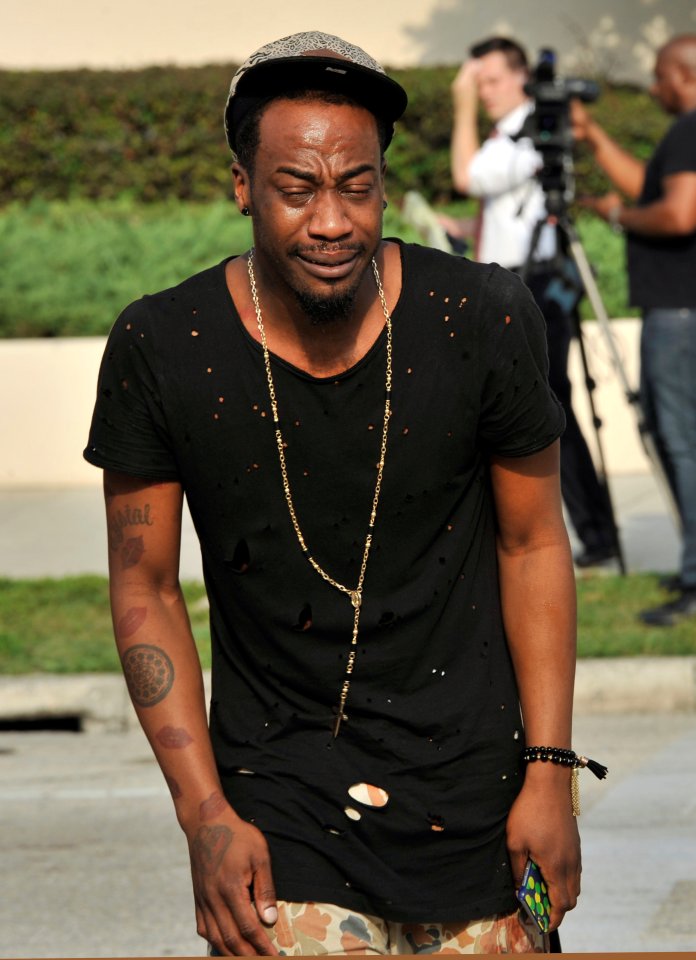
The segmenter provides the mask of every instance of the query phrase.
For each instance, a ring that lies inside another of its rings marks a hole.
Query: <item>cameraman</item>
[[[532,255],[532,261],[526,281],[546,318],[550,384],[565,409],[567,424],[561,443],[561,492],[583,550],[574,559],[578,567],[589,567],[615,557],[617,552],[613,518],[607,493],[598,480],[590,453],[572,410],[570,381],[567,374],[568,351],[573,333],[572,312],[546,292],[550,284],[558,275],[558,263],[551,263],[556,253],[556,231],[550,223],[542,226],[535,249],[531,251],[535,226],[546,217],[545,194],[536,176],[542,162],[529,137],[518,136],[534,104],[523,89],[529,78],[528,59],[522,46],[508,39],[496,37],[475,44],[470,51],[471,57],[461,68],[452,85],[454,117],[451,152],[453,186],[460,192],[481,199],[481,210],[475,230],[475,258],[484,262],[495,261],[518,272]],[[481,144],[477,126],[479,100],[494,125],[489,137]],[[457,222],[441,217],[448,232],[457,236]]]
[[[584,203],[617,228],[626,230],[631,304],[643,308],[641,343],[641,400],[646,419],[656,442],[681,517],[683,533],[681,574],[666,584],[678,595],[660,606],[641,612],[643,622],[668,627],[686,618],[696,619],[696,34],[675,37],[658,51],[652,93],[666,112],[677,117],[646,165],[627,153],[612,140],[579,103],[573,105],[574,134],[585,140],[616,187],[637,204],[626,208],[616,192]]]

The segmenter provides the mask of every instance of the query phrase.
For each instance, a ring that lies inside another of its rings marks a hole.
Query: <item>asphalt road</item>
[[[186,845],[175,820],[164,782],[140,730],[127,733],[0,733],[0,958],[18,958],[203,956],[205,945],[195,934]],[[696,951],[696,714],[655,714],[577,717],[575,742],[578,749],[610,765],[609,778],[600,784],[586,770],[582,775],[583,893],[577,910],[566,918],[561,932],[566,952]]]

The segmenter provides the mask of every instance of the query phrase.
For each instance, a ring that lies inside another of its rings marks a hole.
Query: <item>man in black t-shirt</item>
[[[548,385],[543,320],[522,282],[506,271],[382,237],[385,153],[407,95],[363,50],[327,34],[303,33],[266,45],[235,74],[225,114],[238,210],[253,219],[254,248],[128,307],[117,320],[106,347],[86,458],[105,471],[112,607],[117,643],[132,700],[168,783],[190,852],[198,931],[218,954],[516,952],[547,949],[549,941],[516,908],[515,890],[531,857],[548,883],[552,932],[577,900],[580,876],[579,840],[569,791],[575,616],[572,560],[560,506],[558,440],[565,418]],[[200,540],[211,621],[212,693],[208,728],[200,667],[178,580],[180,521],[184,494]]]
[[[657,54],[653,92],[664,109],[677,118],[646,165],[621,149],[577,102],[574,106],[575,136],[588,142],[598,162],[621,192],[638,203],[626,208],[616,192],[585,202],[618,230],[626,230],[631,304],[643,308],[641,347],[641,400],[646,420],[653,435],[680,514],[683,540],[680,574],[665,583],[676,596],[660,606],[643,611],[639,617],[648,624],[667,626],[696,617],[696,34],[675,37]]]

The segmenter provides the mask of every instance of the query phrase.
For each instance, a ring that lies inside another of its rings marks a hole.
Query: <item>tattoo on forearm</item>
[[[123,640],[135,633],[143,624],[147,617],[147,607],[131,607],[119,620],[116,627],[116,635],[118,639]]]
[[[212,827],[202,826],[199,830],[192,844],[192,854],[196,863],[205,874],[212,875],[216,873],[233,838],[233,832],[229,827],[222,825],[217,825]]]
[[[181,798],[183,794],[178,782],[175,778],[171,777],[165,777],[165,779],[169,788],[172,799],[176,800]]]
[[[154,522],[150,517],[151,506],[148,502],[142,508],[138,507],[132,508],[128,504],[121,510],[117,510],[114,516],[108,521],[108,541],[111,550],[117,550],[126,538],[125,530],[129,527],[140,526],[152,526]]]
[[[204,822],[213,819],[221,814],[227,807],[227,801],[219,791],[214,791],[209,798],[201,803],[199,809],[200,820]]]
[[[128,569],[138,564],[145,551],[143,537],[139,536],[137,537],[129,538],[126,542],[121,551],[122,569]]]
[[[171,659],[161,648],[147,644],[137,644],[128,648],[122,655],[122,666],[129,691],[134,704],[143,707],[153,706],[163,700],[171,690],[174,680],[174,669]]]
[[[155,736],[156,741],[162,746],[168,749],[183,749],[192,743],[193,739],[184,728],[175,728],[171,726],[164,726]]]

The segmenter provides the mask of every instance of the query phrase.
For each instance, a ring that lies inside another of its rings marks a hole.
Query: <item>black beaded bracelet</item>
[[[534,762],[538,760],[577,769],[587,767],[599,779],[604,779],[609,771],[606,767],[584,756],[580,756],[570,749],[545,746],[528,746],[523,750],[522,759],[526,762]]]

